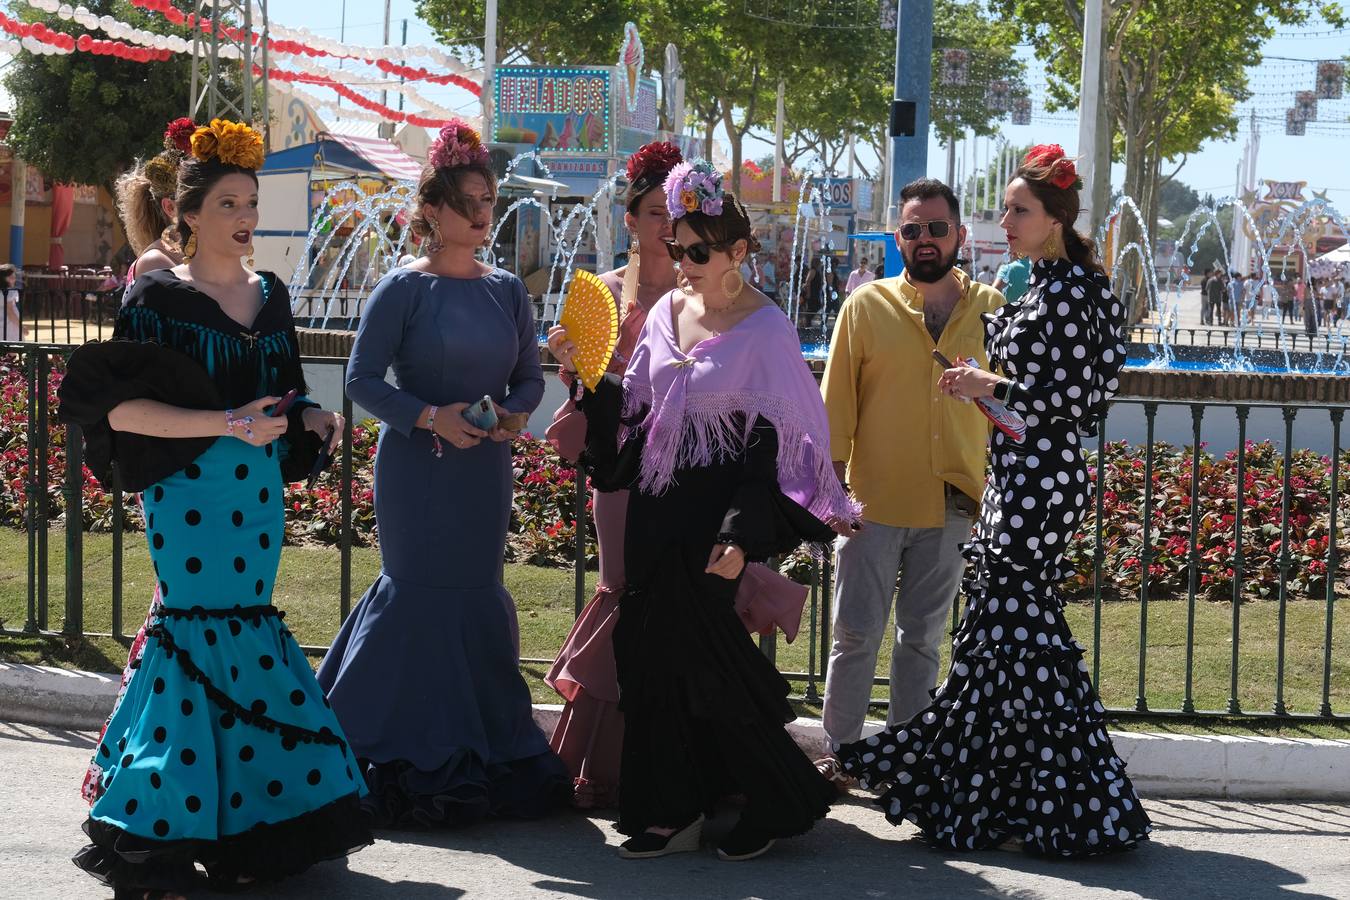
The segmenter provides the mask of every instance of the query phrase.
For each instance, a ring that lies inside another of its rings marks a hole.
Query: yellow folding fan
[[[608,367],[618,340],[619,320],[617,307],[610,289],[595,275],[579,268],[574,274],[559,321],[567,330],[569,339],[576,345],[573,362],[582,381],[588,389],[594,389]]]

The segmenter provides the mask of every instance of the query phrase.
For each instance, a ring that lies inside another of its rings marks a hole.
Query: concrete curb
[[[1136,732],[1111,732],[1117,750],[1128,765],[1130,778],[1145,797],[1225,798],[1336,801],[1350,800],[1350,740],[1292,739],[1255,736],[1183,735]],[[99,730],[112,708],[119,682],[118,676],[20,664],[0,663],[0,720],[74,730]],[[789,733],[808,756],[815,758],[823,753],[824,737],[820,720],[801,718],[788,725]],[[551,733],[561,712],[561,705],[536,704],[534,718],[546,733]],[[869,723],[863,734],[880,731],[881,723]]]

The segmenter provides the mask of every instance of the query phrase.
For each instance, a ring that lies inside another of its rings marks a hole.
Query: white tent
[[[1316,258],[1315,262],[1322,262],[1331,264],[1350,263],[1350,243],[1347,243]]]

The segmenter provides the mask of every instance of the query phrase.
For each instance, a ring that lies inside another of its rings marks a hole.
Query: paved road
[[[860,796],[840,804],[827,821],[805,837],[781,843],[768,858],[740,864],[721,863],[711,851],[647,862],[620,861],[613,852],[618,840],[607,818],[565,814],[544,822],[495,824],[437,834],[393,833],[345,861],[321,865],[298,878],[242,895],[260,900],[279,898],[536,898],[549,897],[633,900],[640,898],[943,898],[1114,898],[1258,900],[1291,896],[1350,899],[1350,806],[1189,801],[1147,802],[1156,824],[1155,840],[1133,854],[1081,862],[1051,862],[998,852],[956,856],[927,850],[911,827],[893,828]],[[94,735],[0,723],[0,898],[83,900],[112,894],[68,863],[69,854],[81,844],[83,807],[76,790]]]

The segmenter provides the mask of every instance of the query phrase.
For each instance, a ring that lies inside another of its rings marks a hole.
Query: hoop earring
[[[183,256],[185,260],[189,260],[194,257],[197,251],[197,229],[191,228],[190,236],[183,248]]]
[[[721,278],[721,283],[724,295],[730,300],[734,300],[742,293],[745,283],[744,278],[740,273],[738,268],[733,268],[726,271]],[[733,277],[732,285],[728,287],[728,275]]]
[[[1042,258],[1049,260],[1058,259],[1060,251],[1058,243],[1053,233],[1047,240],[1042,249]]]
[[[431,232],[427,240],[424,245],[424,253],[429,256],[443,249],[444,245],[437,220],[433,219],[427,219]]]
[[[245,266],[249,269],[253,269],[254,265],[254,249],[251,242],[245,254],[246,257],[245,262]]]
[[[677,275],[676,279],[677,287],[687,296],[693,294],[692,285],[687,278],[683,270],[677,267]]]

